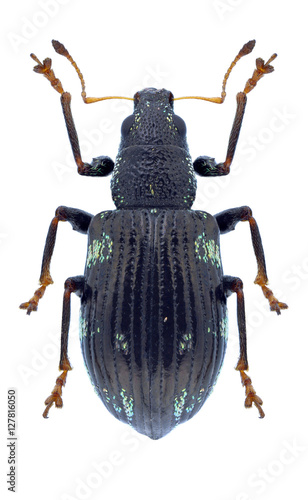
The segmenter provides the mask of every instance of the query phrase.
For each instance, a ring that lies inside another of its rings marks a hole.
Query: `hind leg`
[[[261,419],[265,416],[262,406],[263,402],[261,398],[256,393],[252,385],[251,378],[245,373],[248,369],[247,348],[246,322],[245,315],[245,309],[243,289],[243,284],[240,278],[228,276],[223,276],[223,285],[224,291],[227,297],[232,293],[236,293],[237,297],[237,317],[239,334],[240,354],[236,368],[240,373],[242,383],[245,388],[246,395],[245,402],[245,407],[248,408],[253,404],[257,407]]]
[[[69,361],[68,354],[68,338],[70,319],[70,301],[71,293],[76,293],[80,298],[84,290],[84,284],[85,280],[83,275],[69,278],[65,282],[65,287],[63,299],[62,324],[61,335],[61,350],[59,368],[62,372],[60,376],[56,380],[56,384],[49,397],[45,401],[46,408],[43,414],[43,418],[47,418],[50,409],[53,404],[58,408],[63,407],[62,394],[62,388],[66,382],[67,374],[72,368]]]

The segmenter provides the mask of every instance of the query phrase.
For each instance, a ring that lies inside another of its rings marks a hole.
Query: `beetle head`
[[[122,141],[120,149],[131,146],[154,145],[169,146],[176,146],[187,149],[186,136],[186,126],[184,120],[173,113],[173,95],[170,91],[163,89],[147,88],[136,93],[134,97],[134,112],[123,121],[121,132],[122,136]]]

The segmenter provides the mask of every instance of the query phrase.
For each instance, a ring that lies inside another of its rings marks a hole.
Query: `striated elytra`
[[[61,95],[62,108],[75,161],[80,175],[105,176],[112,173],[111,190],[116,209],[102,212],[94,216],[81,210],[62,206],[58,208],[49,228],[44,251],[39,287],[31,299],[20,306],[29,314],[35,310],[48,285],[52,283],[50,265],[59,221],[68,221],[74,229],[88,235],[88,249],[84,275],[68,278],[65,283],[61,340],[60,375],[51,394],[46,400],[45,418],[53,404],[62,408],[62,390],[71,367],[68,356],[68,336],[70,317],[70,294],[75,293],[81,298],[80,327],[81,347],[86,367],[95,390],[109,411],[118,419],[153,439],[159,439],[197,413],[213,389],[222,365],[226,348],[228,327],[226,301],[230,293],[236,293],[240,347],[240,354],[237,366],[246,393],[245,406],[250,407],[254,404],[263,418],[262,400],[256,393],[246,372],[248,368],[243,284],[239,278],[223,275],[220,251],[220,235],[233,230],[239,221],[248,221],[258,268],[256,280],[270,304],[270,308],[278,314],[288,306],[277,300],[269,288],[262,243],[257,224],[248,205],[230,209],[213,216],[206,212],[191,210],[196,194],[196,174],[203,176],[228,175],[240,131],[248,94],[263,75],[274,71],[270,63],[275,58],[275,54],[266,62],[257,58],[257,65],[243,92],[238,93],[236,113],[231,132],[225,162],[217,164],[213,158],[202,156],[192,162],[186,140],[186,124],[173,110],[175,99],[170,91],[147,88],[134,95],[134,113],[123,121],[121,132],[121,142],[115,163],[105,155],[94,159],[91,164],[84,163],[81,157],[78,138],[71,112],[71,97],[54,74],[49,58],[41,63],[33,53],[32,58],[38,63],[34,70],[46,77]],[[66,57],[76,69],[82,85],[82,97],[87,104],[105,99],[86,97],[84,80],[79,68],[61,43],[53,41],[55,51]],[[226,82],[235,63],[254,48],[255,41],[250,41],[242,48],[225,75],[221,97],[198,99],[219,103],[224,101]]]

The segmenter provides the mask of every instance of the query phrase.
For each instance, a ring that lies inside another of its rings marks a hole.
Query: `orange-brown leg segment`
[[[61,350],[59,368],[62,372],[60,376],[56,380],[56,384],[49,397],[45,401],[46,407],[42,417],[47,418],[50,409],[53,404],[58,408],[62,408],[63,404],[62,397],[62,388],[66,382],[67,374],[72,368],[69,361],[68,354],[68,338],[70,319],[70,301],[71,293],[76,293],[80,298],[84,290],[84,276],[69,277],[65,282],[65,289],[63,299],[62,325],[61,334]]]
[[[252,214],[252,210],[247,206],[240,207],[227,210],[215,215],[221,234],[223,234],[235,229],[236,224],[241,221],[248,221],[250,226],[251,235],[254,251],[256,257],[258,269],[256,278],[254,282],[260,286],[264,295],[268,299],[270,306],[270,310],[274,311],[278,314],[280,314],[282,309],[288,308],[287,304],[281,302],[276,298],[271,290],[267,286],[268,280],[266,268],[264,252],[261,238],[257,223]]]
[[[27,314],[37,310],[39,300],[43,297],[47,286],[53,283],[50,273],[50,264],[54,249],[58,225],[59,221],[68,221],[76,231],[86,234],[91,220],[93,216],[87,212],[77,209],[61,206],[56,209],[55,217],[53,218],[49,228],[45,244],[42,262],[41,271],[39,282],[41,286],[35,291],[33,297],[27,302],[21,304],[19,308],[27,310]]]
[[[260,419],[265,416],[264,412],[262,408],[263,401],[256,393],[252,385],[251,378],[245,373],[248,369],[247,348],[246,322],[245,315],[245,309],[243,289],[243,283],[238,277],[224,276],[223,279],[223,287],[227,297],[232,293],[236,293],[237,297],[237,317],[239,333],[240,349],[240,356],[236,368],[240,373],[242,383],[245,388],[246,396],[244,404],[246,408],[250,408],[253,404],[258,408]]]

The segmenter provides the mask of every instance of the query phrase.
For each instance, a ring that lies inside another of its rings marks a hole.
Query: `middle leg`
[[[52,220],[49,228],[45,244],[41,268],[41,272],[39,280],[40,286],[34,293],[33,297],[27,302],[21,304],[19,308],[27,310],[27,314],[37,310],[39,301],[43,296],[47,287],[54,282],[50,274],[50,265],[55,245],[58,225],[59,221],[68,221],[71,225],[73,229],[86,235],[93,216],[86,212],[78,209],[61,206],[56,209],[55,217]]]
[[[267,287],[268,281],[264,252],[261,238],[257,223],[252,214],[252,210],[247,206],[240,207],[226,210],[215,215],[221,234],[223,234],[235,229],[236,224],[241,221],[248,221],[249,223],[253,247],[257,262],[258,270],[254,283],[260,286],[264,295],[269,302],[271,310],[280,315],[282,309],[288,308],[287,304],[280,302],[274,295],[272,291]]]

